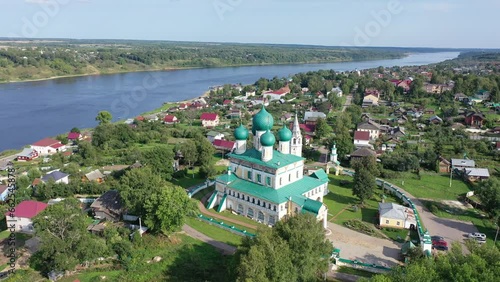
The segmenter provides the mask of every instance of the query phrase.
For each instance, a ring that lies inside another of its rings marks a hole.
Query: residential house
[[[209,131],[206,135],[207,139],[212,143],[216,140],[219,140],[224,139],[224,134],[214,131]]]
[[[402,137],[406,136],[405,129],[403,127],[399,127],[399,126],[391,129],[390,133],[390,137],[391,137],[399,141]]]
[[[237,108],[234,108],[229,111],[228,110],[227,117],[227,118],[232,119],[237,119],[241,118],[241,110]]]
[[[435,124],[439,124],[443,122],[443,120],[439,117],[436,115],[433,116],[428,119],[429,124],[430,123]]]
[[[149,114],[151,115],[146,115],[145,114],[144,119],[150,122],[157,121],[159,120],[159,118],[157,114]]]
[[[50,172],[45,175],[41,178],[42,182],[46,183],[50,180],[52,179],[55,183],[61,183],[68,184],[69,182],[69,174],[67,174],[57,170]]]
[[[60,152],[65,151],[66,147],[61,143],[61,141],[49,138],[45,138],[32,144],[30,149],[33,149],[37,151],[40,156],[42,156],[54,154]]]
[[[246,98],[253,96],[255,96],[256,92],[254,91],[247,91],[249,92],[245,92],[245,97],[248,97]]]
[[[38,157],[39,156],[38,152],[34,149],[30,148],[23,148],[22,152],[16,155],[16,160],[19,161],[30,161]]]
[[[424,112],[424,114],[433,115],[435,115],[435,110],[433,109],[425,109]]]
[[[451,159],[451,164],[452,168],[461,170],[467,168],[474,168],[475,166],[475,162],[474,160],[466,159]]]
[[[465,124],[472,127],[482,127],[486,121],[486,117],[482,113],[478,112],[471,112],[465,115]]]
[[[450,173],[451,165],[450,161],[449,161],[441,156],[440,155],[438,159],[439,161],[439,172],[444,173]]]
[[[279,100],[283,98],[284,98],[284,96],[290,93],[290,89],[288,85],[286,86],[281,88],[277,90],[273,91],[272,90],[263,92],[262,95],[262,96],[267,98],[271,101],[275,100]]]
[[[137,116],[135,119],[135,120],[140,121],[145,121],[145,118],[142,116]]]
[[[234,150],[235,148],[236,142],[227,140],[217,139],[218,140],[214,140],[212,143],[215,148],[215,149],[220,150],[226,152],[230,152]]]
[[[286,113],[284,114],[280,117],[280,120],[283,122],[288,122],[292,121],[293,114],[289,113]]]
[[[77,132],[69,132],[67,137],[68,141],[72,142],[73,143],[77,141],[82,140],[82,138],[83,138],[81,134]]]
[[[356,131],[354,134],[354,145],[357,147],[362,147],[371,146],[369,145],[370,137],[370,133],[366,131]]]
[[[463,93],[458,93],[454,95],[454,100],[461,102],[463,102],[467,100],[468,98],[468,96]]]
[[[123,211],[123,207],[122,203],[121,198],[118,191],[114,190],[111,190],[106,192],[98,198],[92,203],[90,207],[92,210],[96,219],[105,219],[109,221],[115,222],[120,220],[122,216]]]
[[[32,218],[33,218],[40,213],[47,207],[46,203],[30,200],[26,201],[22,201],[14,208],[14,212],[8,212],[5,214],[6,218],[7,226],[14,226],[15,231],[18,232],[30,233],[30,234],[34,233]]]
[[[165,115],[164,119],[163,120],[164,124],[168,124],[168,125],[177,123],[179,122],[178,118],[174,115],[167,115],[169,114]]]
[[[464,175],[465,179],[471,182],[481,181],[489,178],[490,177],[489,170],[486,168],[464,168]]]
[[[350,156],[351,160],[358,159],[360,159],[364,157],[368,157],[371,156],[376,157],[376,152],[366,147],[361,147],[363,148],[360,148],[351,153]]]
[[[368,120],[369,121],[359,123],[357,126],[357,131],[369,132],[370,140],[374,141],[375,140],[379,138],[380,134],[380,125],[374,121]]]
[[[398,204],[392,203],[379,203],[378,214],[379,212],[379,225],[383,228],[385,227],[394,228],[415,229],[417,225],[416,220],[413,209]]]
[[[475,94],[474,98],[477,99],[481,100],[482,101],[487,101],[489,100],[491,95],[489,91],[483,90],[479,90],[481,91],[477,91],[479,92]]]
[[[444,84],[435,84],[425,83],[423,86],[424,91],[425,91],[428,93],[441,94],[446,91],[450,91],[454,88],[453,87],[452,85]]]
[[[6,185],[1,185],[0,183],[0,202],[4,202],[8,195],[9,189],[8,191],[8,186]]]
[[[95,170],[90,172],[82,176],[82,182],[93,181],[97,181],[95,182],[102,183],[104,180],[104,175],[97,169]]]
[[[343,96],[343,92],[340,87],[335,87],[333,88],[332,88],[331,92],[329,93],[331,93],[337,96],[337,97],[341,97]]]
[[[200,119],[202,122],[202,126],[205,127],[213,127],[218,126],[220,121],[219,119],[219,115],[215,113],[202,113],[200,117]]]
[[[326,119],[326,114],[322,112],[310,111],[306,111],[304,115],[304,119],[302,119],[306,122],[316,122],[318,118]]]
[[[181,103],[180,105],[179,103],[178,109],[181,110],[185,110],[189,108],[191,104],[192,103]]]
[[[223,105],[225,106],[229,106],[234,104],[235,103],[231,100],[227,99],[223,101]]]
[[[365,95],[363,99],[362,106],[362,107],[377,106],[378,106],[379,102],[380,95],[378,91],[376,90],[365,90]]]

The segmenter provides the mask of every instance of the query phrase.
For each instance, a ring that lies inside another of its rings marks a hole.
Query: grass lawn
[[[212,186],[207,188],[203,190],[202,190],[194,195],[193,198],[199,201],[201,201],[201,200],[205,195],[210,194],[215,190],[215,186]]]
[[[353,268],[344,266],[340,266],[337,270],[338,273],[341,273],[350,274],[362,277],[370,278],[377,274],[361,269]]]
[[[242,237],[231,232],[199,220],[194,218],[188,218],[186,223],[193,228],[202,233],[216,240],[233,246],[237,246],[241,244]]]
[[[387,236],[393,240],[398,242],[403,243],[407,240],[404,239],[408,236],[409,230],[405,229],[385,228],[384,227],[381,231]]]
[[[178,178],[174,178],[170,181],[174,184],[184,188],[189,188],[196,185],[206,182],[206,178],[201,178],[199,177],[197,171],[197,167],[194,171],[194,178],[191,171],[189,171],[187,175],[183,177]]]
[[[232,221],[228,220],[224,220],[217,217],[211,216],[213,215],[206,214],[202,212],[202,214],[206,216],[206,217],[213,218],[218,221],[221,221],[227,224],[229,224],[234,226],[237,228],[244,230],[246,230],[251,233],[255,234],[256,232],[257,227],[253,228],[249,228],[245,226],[240,225]],[[218,214],[215,210],[213,210],[211,211]],[[224,216],[227,216],[227,214],[224,214]],[[235,218],[239,220],[241,219],[239,218]],[[256,224],[256,222],[253,223]],[[239,215],[238,217],[240,217]]]
[[[375,189],[375,193],[371,200],[366,200],[363,207],[356,208],[352,207],[359,204],[359,200],[354,196],[352,194],[352,189],[353,181],[352,177],[346,176],[342,176],[331,176],[330,178],[329,187],[330,193],[324,197],[324,203],[328,206],[329,212],[329,220],[333,218],[333,223],[342,224],[351,219],[360,219],[365,222],[372,224],[376,223],[376,215],[378,211],[378,203],[381,202],[381,198],[382,190],[378,188]],[[385,202],[399,202],[399,200],[388,195],[386,195]]]
[[[421,177],[420,181],[414,173],[402,173],[403,177],[398,179],[388,179],[387,181],[400,187],[412,195],[417,198],[425,198],[449,200],[456,200],[458,196],[466,193],[470,191],[469,185],[460,179],[457,179],[457,176],[454,176],[452,182],[452,187],[449,186],[449,182],[450,178],[449,174],[441,174],[429,172],[421,172]]]

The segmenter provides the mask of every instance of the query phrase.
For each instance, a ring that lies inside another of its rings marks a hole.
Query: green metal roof
[[[220,134],[221,134],[221,133],[214,131],[210,131],[205,135],[208,136],[214,137],[216,136]]]
[[[246,150],[243,154],[236,154],[232,153],[228,155],[231,158],[237,159],[241,160],[246,161],[267,167],[277,169],[299,161],[304,160],[304,158],[289,154],[284,154],[276,150],[273,150],[273,157],[270,161],[265,162],[261,160],[261,155],[262,153],[254,148]]]
[[[302,211],[307,211],[313,213],[317,215],[322,206],[322,203],[318,201],[307,198],[306,199],[302,206]],[[293,202],[293,199],[292,200]]]
[[[328,176],[324,170],[322,169],[320,169],[311,174],[311,177],[314,177],[320,180],[328,182],[329,180]]]
[[[233,174],[227,175],[229,174],[224,174],[217,177],[216,180],[217,181],[225,183],[229,183],[239,178],[237,177]]]
[[[305,202],[299,202],[307,199],[302,194],[311,190],[327,182],[309,176],[305,176],[301,179],[295,182],[282,187],[278,189],[275,189],[245,180],[232,175],[237,179],[228,184],[228,187],[235,190],[270,202],[279,204],[287,202],[291,196],[293,201],[302,206],[304,206]],[[308,203],[308,207],[315,211],[315,207],[312,203]]]

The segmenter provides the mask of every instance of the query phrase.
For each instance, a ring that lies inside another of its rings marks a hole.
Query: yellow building
[[[415,216],[412,209],[404,206],[393,203],[379,203],[379,221],[380,227],[400,228],[411,229],[416,228],[416,221]]]

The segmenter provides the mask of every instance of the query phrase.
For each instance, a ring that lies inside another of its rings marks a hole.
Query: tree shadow
[[[357,203],[357,199],[356,198],[343,195],[336,194],[332,192],[330,192],[323,198],[341,204],[352,205]]]
[[[367,254],[362,257],[357,257],[356,259],[363,262],[363,263],[374,264],[386,267],[392,267],[398,264],[395,261],[384,258],[378,257],[372,254]],[[387,253],[391,255],[388,257],[392,257],[397,260],[399,259],[399,253],[394,250],[396,249],[390,248],[386,251],[384,246],[384,255],[388,256],[385,254]]]
[[[176,257],[170,266],[164,272],[165,276],[168,277],[168,281],[234,281],[235,279],[233,271],[234,256],[227,256],[222,254],[209,244],[203,243],[196,245],[186,245],[175,254]]]
[[[367,223],[373,224],[377,224],[378,223],[378,219],[377,216],[378,210],[370,208],[361,208],[362,220],[363,221]]]

